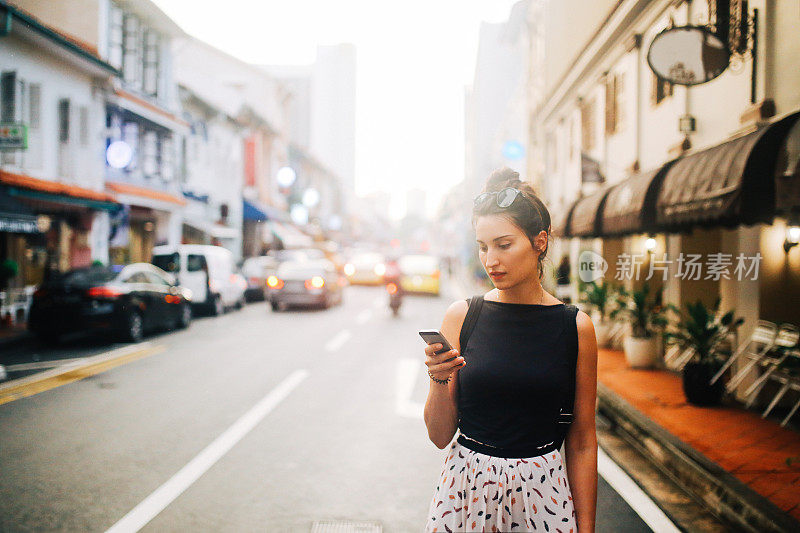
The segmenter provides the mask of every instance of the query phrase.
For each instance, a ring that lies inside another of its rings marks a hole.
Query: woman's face
[[[538,259],[540,252],[534,249],[530,241],[521,228],[502,215],[486,215],[478,218],[476,222],[476,238],[479,249],[479,257],[484,268],[497,289],[508,289],[522,282],[538,278]],[[546,246],[546,232],[542,231],[535,239],[538,247]]]

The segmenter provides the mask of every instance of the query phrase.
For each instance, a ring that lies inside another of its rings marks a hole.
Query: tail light
[[[256,277],[250,277],[249,280],[250,283],[256,285],[260,284],[260,278]]]
[[[87,292],[87,296],[94,298],[115,299],[125,294],[120,290],[116,288],[107,286],[99,286],[90,288]]]
[[[164,298],[167,303],[180,303],[181,299],[179,296],[173,295],[166,295]]]
[[[324,279],[319,276],[315,276],[309,280],[305,280],[305,287],[309,290],[322,288],[324,285]]]
[[[432,274],[432,277],[435,279],[439,279],[440,277],[440,272],[437,268]]]
[[[394,283],[388,283],[386,287],[387,292],[391,295],[393,295],[397,293],[398,289],[397,285]]]
[[[273,275],[274,276],[269,276],[267,279],[267,285],[272,289],[280,289],[284,286],[284,282],[275,276]]]

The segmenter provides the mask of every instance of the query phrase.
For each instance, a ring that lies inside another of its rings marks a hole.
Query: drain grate
[[[377,522],[359,522],[344,520],[326,520],[324,521],[315,521],[312,526],[311,533],[382,533],[382,526]]]

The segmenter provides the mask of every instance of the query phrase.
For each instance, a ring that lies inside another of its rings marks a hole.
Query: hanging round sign
[[[664,30],[653,39],[647,54],[648,63],[652,71],[660,78],[672,84],[689,86],[702,84],[712,80],[722,74],[729,64],[730,52],[727,45],[715,33],[705,26],[683,26]]]

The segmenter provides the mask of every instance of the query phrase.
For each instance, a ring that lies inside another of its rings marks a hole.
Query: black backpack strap
[[[462,355],[477,321],[484,300],[483,295],[476,295],[469,299],[468,298],[469,308],[461,328],[459,339],[460,352]]]
[[[568,383],[567,391],[563,398],[558,418],[558,428],[557,428],[559,439],[563,442],[574,419],[574,404],[576,384],[576,376],[578,352],[578,337],[576,320],[578,309],[575,305],[567,304],[564,309],[564,331],[566,332],[567,352],[569,358],[570,368],[570,376]]]

